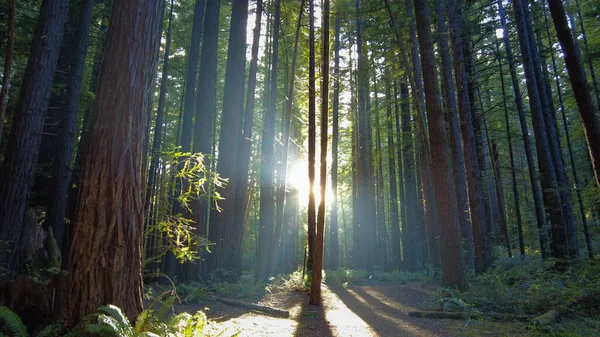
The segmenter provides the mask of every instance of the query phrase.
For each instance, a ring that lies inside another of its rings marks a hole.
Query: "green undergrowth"
[[[470,278],[468,291],[458,295],[460,299],[484,313],[503,313],[519,315],[530,315],[532,318],[559,309],[560,313],[556,319],[543,324],[537,324],[536,320],[525,322],[505,322],[493,329],[500,335],[565,336],[587,336],[596,335],[600,328],[600,261],[596,260],[591,264],[587,261],[579,261],[568,264],[562,264],[555,260],[542,260],[537,256],[528,256],[522,259],[518,257],[510,259],[506,258],[499,259],[493,267],[485,273]],[[465,336],[485,334],[481,329],[490,328],[490,324],[480,324],[472,322]],[[507,330],[506,334],[500,333],[503,329]]]
[[[564,271],[558,270],[555,261],[550,260],[544,261],[535,256],[522,258],[502,259],[498,261],[492,269],[485,273],[474,277],[470,281],[469,290],[462,295],[462,299],[483,310],[520,314],[540,314],[558,306],[585,305],[585,299],[600,293],[600,267],[598,263],[590,264],[580,262],[564,267]]]
[[[402,284],[416,282],[421,282],[431,280],[426,271],[413,272],[399,271],[388,272],[378,271],[371,272],[363,270],[343,269],[336,270],[327,270],[324,279],[328,284],[345,285],[353,283],[358,283],[368,281],[373,281],[390,282]]]
[[[107,337],[180,337],[221,336],[227,331],[217,323],[210,322],[201,310],[193,314],[185,313],[173,314],[173,308],[176,298],[170,295],[163,301],[159,301],[160,296],[132,321],[126,316],[120,308],[114,305],[105,305],[98,308],[97,312],[87,316],[73,329],[67,330],[63,322],[59,321],[42,329],[36,334],[29,334],[27,328],[22,322],[19,316],[6,307],[0,307],[0,337],[79,337],[84,336]]]

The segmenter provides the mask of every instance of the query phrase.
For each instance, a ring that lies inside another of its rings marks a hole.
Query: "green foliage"
[[[182,191],[177,197],[177,201],[183,208],[186,214],[178,214],[172,215],[170,206],[159,210],[159,214],[155,221],[151,221],[145,233],[146,239],[159,236],[159,247],[154,247],[152,256],[146,256],[144,264],[152,263],[161,259],[167,251],[171,251],[180,263],[199,259],[199,252],[203,249],[208,251],[211,244],[206,238],[197,235],[193,220],[188,217],[193,213],[192,200],[212,199],[216,208],[220,211],[217,202],[222,199],[217,189],[223,187],[227,180],[223,178],[206,166],[204,153],[186,153],[171,151],[161,154],[171,171],[171,175],[176,179]],[[168,189],[173,188],[169,185]]]
[[[28,337],[30,336],[25,326],[18,315],[5,306],[0,306],[0,337]],[[51,337],[58,336],[61,331],[64,330],[64,324],[61,322],[57,322],[46,327],[39,332],[35,337]]]
[[[134,326],[118,307],[113,305],[108,305],[98,308],[99,314],[94,314],[97,318],[97,323],[93,323],[85,325],[85,330],[90,333],[103,337],[197,337],[204,336],[206,332],[208,319],[204,313],[199,311],[192,315],[188,313],[183,313],[168,316],[167,314],[172,308],[175,298],[170,296],[162,305],[158,312],[152,309],[153,304],[139,315]]]
[[[336,270],[328,270],[325,275],[325,279],[328,283],[335,284],[339,284],[343,285],[348,283],[371,280],[389,282],[403,283],[425,281],[428,277],[425,271],[413,272],[400,271],[386,272],[380,271],[370,272],[362,270],[342,269]]]
[[[0,330],[0,336],[6,336],[1,332],[5,329],[10,333],[9,337],[28,337],[27,329],[23,324],[19,316],[9,309],[8,307],[2,306],[0,309],[0,324],[4,328]]]
[[[588,266],[582,263],[570,266],[564,271],[557,270],[555,261],[544,261],[535,257],[527,257],[523,259],[502,259],[489,271],[471,279],[470,290],[462,295],[462,299],[483,310],[521,314],[540,314],[558,306],[569,306],[584,296],[596,294],[600,291],[600,281],[597,276],[600,272],[600,268],[595,264]]]

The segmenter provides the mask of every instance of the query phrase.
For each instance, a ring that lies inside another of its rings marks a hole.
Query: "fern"
[[[17,314],[16,314],[6,306],[2,306],[0,309],[0,322],[12,333],[12,337],[28,337],[28,333],[26,328]]]

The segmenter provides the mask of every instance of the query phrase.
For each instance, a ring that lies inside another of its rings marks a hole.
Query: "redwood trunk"
[[[145,168],[148,149],[148,132],[151,107],[151,95],[159,50],[163,8],[163,0],[121,0],[115,2],[90,132],[87,157],[83,168],[79,205],[75,222],[75,231],[70,258],[71,264],[65,310],[70,327],[102,305],[113,304],[121,307],[129,318],[137,317],[142,309],[142,279],[141,242],[144,213],[143,195],[146,172]]]

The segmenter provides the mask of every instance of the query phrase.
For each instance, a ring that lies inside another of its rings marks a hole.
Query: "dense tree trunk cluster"
[[[49,288],[63,295],[60,309],[72,326],[104,304],[118,304],[130,318],[142,312],[143,275],[154,278],[164,274],[177,282],[236,282],[252,275],[254,283],[265,283],[281,273],[300,272],[311,280],[310,304],[321,304],[322,270],[357,269],[373,273],[381,271],[429,272],[445,286],[466,290],[468,272],[485,273],[502,256],[529,255],[556,260],[558,268],[583,257],[593,261],[600,205],[600,96],[594,67],[600,42],[589,25],[600,13],[594,6],[558,0],[533,1],[391,0],[287,0],[167,0],[45,0],[36,2],[9,0],[0,13],[8,19],[0,24],[0,32],[7,32],[0,95],[0,267],[3,278],[33,276],[40,270],[66,269],[68,277],[52,274]],[[38,11],[35,26],[29,16]]]

